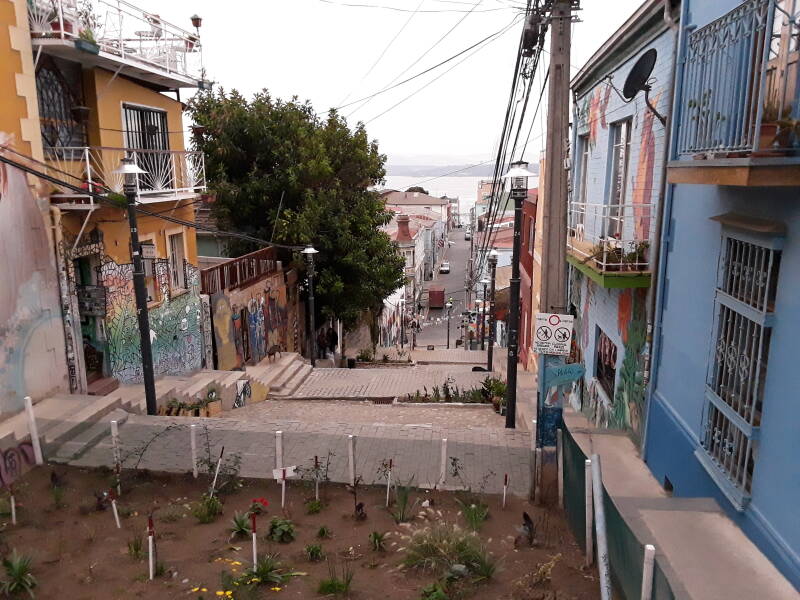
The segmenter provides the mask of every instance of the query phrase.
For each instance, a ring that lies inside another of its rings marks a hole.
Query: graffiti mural
[[[618,322],[620,323],[620,334],[624,343],[624,357],[617,376],[617,387],[614,398],[613,407],[612,426],[627,429],[636,443],[640,442],[642,433],[645,389],[643,374],[644,358],[642,352],[645,346],[646,336],[646,293],[642,290],[625,290],[619,304]]]
[[[252,397],[252,391],[250,381],[245,379],[236,381],[236,396],[233,404],[233,408],[240,408],[246,406],[247,402]]]
[[[35,462],[35,458],[33,448],[31,442],[22,442],[16,446],[4,450],[0,452],[0,482],[4,487],[8,487],[12,485],[16,479],[26,471],[26,467],[33,465]]]
[[[216,347],[216,368],[223,370],[233,370],[241,368],[242,364],[238,358],[234,338],[234,326],[233,321],[234,317],[229,300],[223,291],[211,296],[213,328]]]
[[[213,343],[212,339],[213,333],[213,329],[211,323],[211,308],[209,295],[204,294],[200,294],[201,308],[201,327],[203,338],[203,347],[204,351],[203,366],[208,369],[213,369],[214,365],[213,360]]]

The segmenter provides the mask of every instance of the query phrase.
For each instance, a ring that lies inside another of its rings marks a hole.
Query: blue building
[[[800,354],[800,121],[799,2],[795,0],[684,0],[681,12],[671,136],[659,264],[656,273],[657,297],[643,457],[654,475],[675,496],[712,497],[798,589],[800,585],[800,371],[795,360]]]
[[[663,197],[668,130],[662,118],[669,113],[678,27],[674,3],[651,0],[644,4],[606,41],[572,79],[571,88],[575,98],[571,147],[572,181],[568,217],[567,256],[570,267],[569,303],[575,318],[575,342],[572,360],[586,364],[585,378],[574,385],[569,398],[574,409],[583,411],[596,426],[627,430],[638,446],[642,436],[645,408],[645,370],[648,360],[647,330],[652,318],[652,269],[656,259],[658,211]],[[647,98],[643,91],[626,98],[622,90],[634,66],[641,60],[652,59]]]

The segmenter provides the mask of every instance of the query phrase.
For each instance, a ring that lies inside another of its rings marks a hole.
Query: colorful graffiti
[[[234,317],[228,297],[222,291],[211,296],[213,329],[216,349],[216,368],[223,370],[234,370],[242,367],[235,345],[234,334]]]
[[[158,268],[154,269],[159,286],[166,293],[161,304],[149,311],[154,373],[158,375],[187,373],[199,369],[202,364],[202,335],[200,330],[201,314],[199,295],[199,273],[192,265],[186,265],[187,291],[170,296],[168,284],[168,271]],[[105,322],[109,369],[112,376],[125,383],[141,382],[142,371],[138,324],[134,296],[131,264],[118,264],[106,256],[101,267],[101,281],[107,292],[106,318]]]
[[[642,126],[638,164],[633,186],[634,190],[632,200],[634,207],[636,239],[648,239],[650,231],[651,211],[650,204],[654,195],[659,192],[654,189],[654,169],[656,154],[656,145],[653,131],[654,115],[653,111],[645,110]],[[657,106],[662,95],[660,91],[653,100],[653,105]]]
[[[10,487],[19,476],[23,474],[27,466],[35,464],[35,458],[33,448],[31,442],[22,442],[16,446],[3,450],[0,454],[0,483],[5,487]]]
[[[636,442],[641,440],[645,390],[643,375],[643,358],[642,354],[646,340],[646,294],[644,290],[625,290],[620,298],[618,315],[619,331],[624,343],[625,354],[617,378],[617,386],[613,403],[612,426],[627,429]]]

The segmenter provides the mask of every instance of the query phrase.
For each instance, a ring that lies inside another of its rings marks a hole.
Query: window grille
[[[705,454],[698,456],[729,498],[741,510],[749,500],[757,450],[766,379],[769,347],[781,253],[774,240],[768,241],[726,233],[723,238],[719,265],[715,304],[714,341],[708,369],[703,429],[700,442]]]

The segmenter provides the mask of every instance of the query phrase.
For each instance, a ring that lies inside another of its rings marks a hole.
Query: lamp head
[[[511,180],[511,185],[512,189],[527,189],[527,178],[530,176],[535,176],[536,174],[528,170],[528,163],[525,161],[516,161],[511,163],[509,170],[503,177],[503,178]]]
[[[491,265],[496,265],[497,263],[499,254],[495,248],[494,248],[490,251],[489,255],[488,260]]]
[[[121,159],[120,166],[112,172],[115,174],[132,175],[144,174],[148,172],[136,165],[132,157],[126,157]]]
[[[305,258],[314,258],[312,257],[320,251],[315,250],[313,246],[313,245],[309,244],[300,252],[307,257]]]
[[[192,24],[196,29],[200,28],[202,23],[202,19],[199,15],[195,14],[190,17]]]

